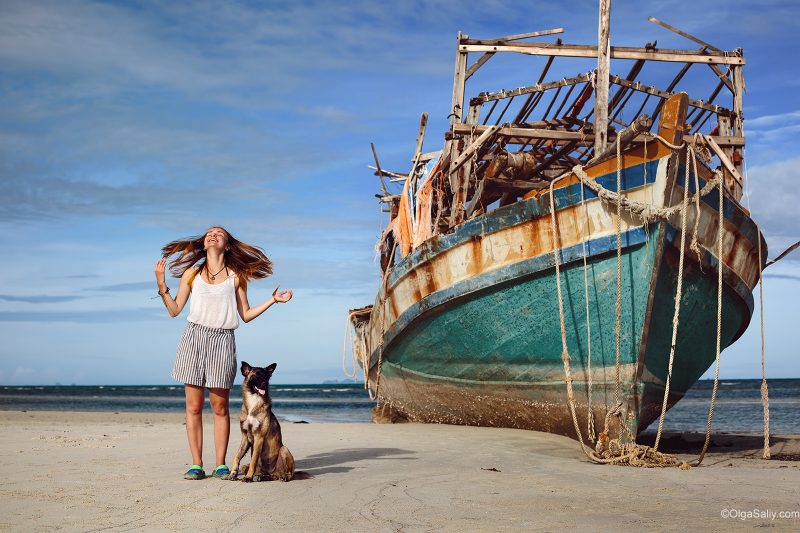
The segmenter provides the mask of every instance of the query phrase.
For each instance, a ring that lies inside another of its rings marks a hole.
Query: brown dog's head
[[[248,363],[243,361],[240,369],[242,374],[245,378],[243,387],[250,392],[264,397],[268,395],[269,381],[278,363],[274,363],[264,368],[258,367],[251,367]]]

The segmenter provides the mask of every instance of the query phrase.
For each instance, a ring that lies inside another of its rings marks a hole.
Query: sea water
[[[0,410],[111,411],[180,412],[184,411],[184,394],[182,385],[126,386],[0,386]],[[274,410],[280,418],[293,422],[305,421],[313,423],[336,422],[369,423],[372,403],[362,384],[345,384],[273,385],[270,389]],[[760,434],[763,430],[763,413],[760,391],[760,380],[720,380],[712,426],[714,432],[739,432]],[[770,432],[774,434],[800,434],[800,379],[775,379],[769,381]],[[704,380],[697,383],[666,415],[665,429],[669,431],[690,432],[704,432],[708,413],[713,382]],[[237,386],[231,393],[231,411],[235,416],[241,406],[241,397]]]

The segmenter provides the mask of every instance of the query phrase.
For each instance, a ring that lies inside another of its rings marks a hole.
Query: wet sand
[[[758,526],[793,531],[800,530],[800,462],[793,460],[761,460],[761,437],[717,434],[702,467],[690,469],[648,469],[595,465],[587,462],[574,440],[559,436],[521,430],[434,425],[310,424],[283,424],[284,440],[296,458],[298,468],[314,476],[310,479],[290,482],[242,483],[210,479],[194,482],[181,479],[189,461],[182,414],[24,412],[0,411],[0,466],[4,475],[0,490],[0,531],[124,531],[128,530],[173,531],[503,531],[606,530],[643,531],[700,529],[706,531],[750,530]],[[696,455],[703,435],[667,435],[663,448],[689,460]],[[800,455],[800,436],[774,436],[772,453],[795,459]],[[213,462],[210,422],[207,418],[205,459],[208,472]],[[238,428],[233,429],[228,462],[239,443]]]

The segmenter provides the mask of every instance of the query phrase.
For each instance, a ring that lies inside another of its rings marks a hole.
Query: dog
[[[240,419],[240,425],[242,440],[233,462],[229,480],[236,480],[239,474],[241,460],[248,450],[252,450],[250,465],[242,467],[242,472],[247,469],[242,481],[246,482],[268,480],[291,481],[295,476],[295,461],[289,449],[283,445],[280,425],[271,408],[272,403],[269,394],[269,381],[277,365],[274,363],[264,368],[254,367],[243,361],[240,370],[245,379],[242,385],[243,404]]]

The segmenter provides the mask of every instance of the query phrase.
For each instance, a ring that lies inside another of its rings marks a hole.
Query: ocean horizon
[[[184,410],[183,386],[179,384],[148,385],[0,385],[0,411],[49,411],[180,412]],[[275,384],[270,387],[274,410],[279,417],[290,422],[329,423],[334,422],[371,423],[370,412],[373,403],[361,382],[329,382],[323,383],[301,384]],[[714,432],[745,433],[761,433],[763,429],[763,412],[760,393],[761,379],[720,379],[712,427]],[[800,404],[800,378],[768,380],[770,399],[770,432],[774,434],[800,434],[800,419],[797,415]],[[704,432],[714,380],[700,380],[687,393],[666,415],[665,428],[670,431],[691,432]],[[238,383],[231,392],[230,409],[235,415],[242,406]],[[654,423],[648,431],[654,430]]]

